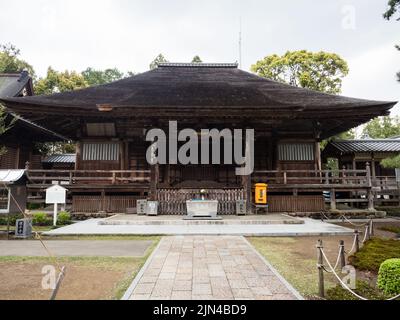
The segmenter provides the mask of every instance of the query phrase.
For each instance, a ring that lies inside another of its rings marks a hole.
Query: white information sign
[[[54,185],[46,189],[46,204],[54,204],[53,221],[53,225],[56,226],[57,222],[57,207],[59,203],[61,204],[65,204],[66,202],[66,193],[67,189],[59,185]]]
[[[63,187],[58,185],[54,185],[46,189],[46,204],[64,204],[66,201],[66,191],[68,190]]]

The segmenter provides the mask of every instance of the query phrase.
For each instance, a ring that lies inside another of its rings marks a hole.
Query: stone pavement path
[[[133,300],[160,299],[178,300],[183,299],[205,300],[222,299],[261,299],[265,300],[292,299],[301,299],[300,295],[267,263],[243,237],[239,236],[174,236],[163,238],[158,247],[132,284],[124,298]]]

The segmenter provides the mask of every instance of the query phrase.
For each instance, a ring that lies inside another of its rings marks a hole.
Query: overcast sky
[[[146,71],[150,62],[157,54],[162,53],[172,62],[189,62],[196,53],[206,62],[234,62],[239,60],[239,27],[242,20],[242,69],[247,70],[259,59],[273,53],[282,54],[286,51],[304,49],[315,51],[323,50],[337,53],[349,62],[350,72],[343,85],[343,95],[382,100],[400,100],[400,83],[396,81],[395,73],[400,70],[400,53],[393,46],[400,41],[400,22],[383,20],[382,15],[389,0],[326,0],[322,1],[310,0],[252,0],[234,1],[204,0],[200,1],[154,0],[141,1],[127,0],[24,0],[15,1],[0,0],[0,43],[12,43],[21,49],[22,57],[32,64],[39,76],[44,76],[48,66],[61,70],[83,70],[89,66],[102,69],[111,67],[138,72]],[[396,106],[394,113],[400,115],[400,106]]]

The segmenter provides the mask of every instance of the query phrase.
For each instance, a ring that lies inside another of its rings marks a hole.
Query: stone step
[[[191,220],[184,219],[185,217],[174,219],[164,219],[163,220],[161,216],[158,220],[153,218],[148,220],[144,219],[143,220],[121,219],[104,219],[99,221],[97,225],[268,225],[297,224],[304,224],[304,221],[300,219],[286,219],[272,220],[264,219],[250,220],[252,219],[246,220],[223,219],[218,220],[212,219],[214,220],[202,219],[197,220],[189,219]]]

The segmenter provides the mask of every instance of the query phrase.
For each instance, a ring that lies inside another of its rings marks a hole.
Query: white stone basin
[[[210,217],[215,218],[217,217],[218,205],[218,201],[216,200],[187,200],[186,203],[187,209],[187,213],[189,217]]]

